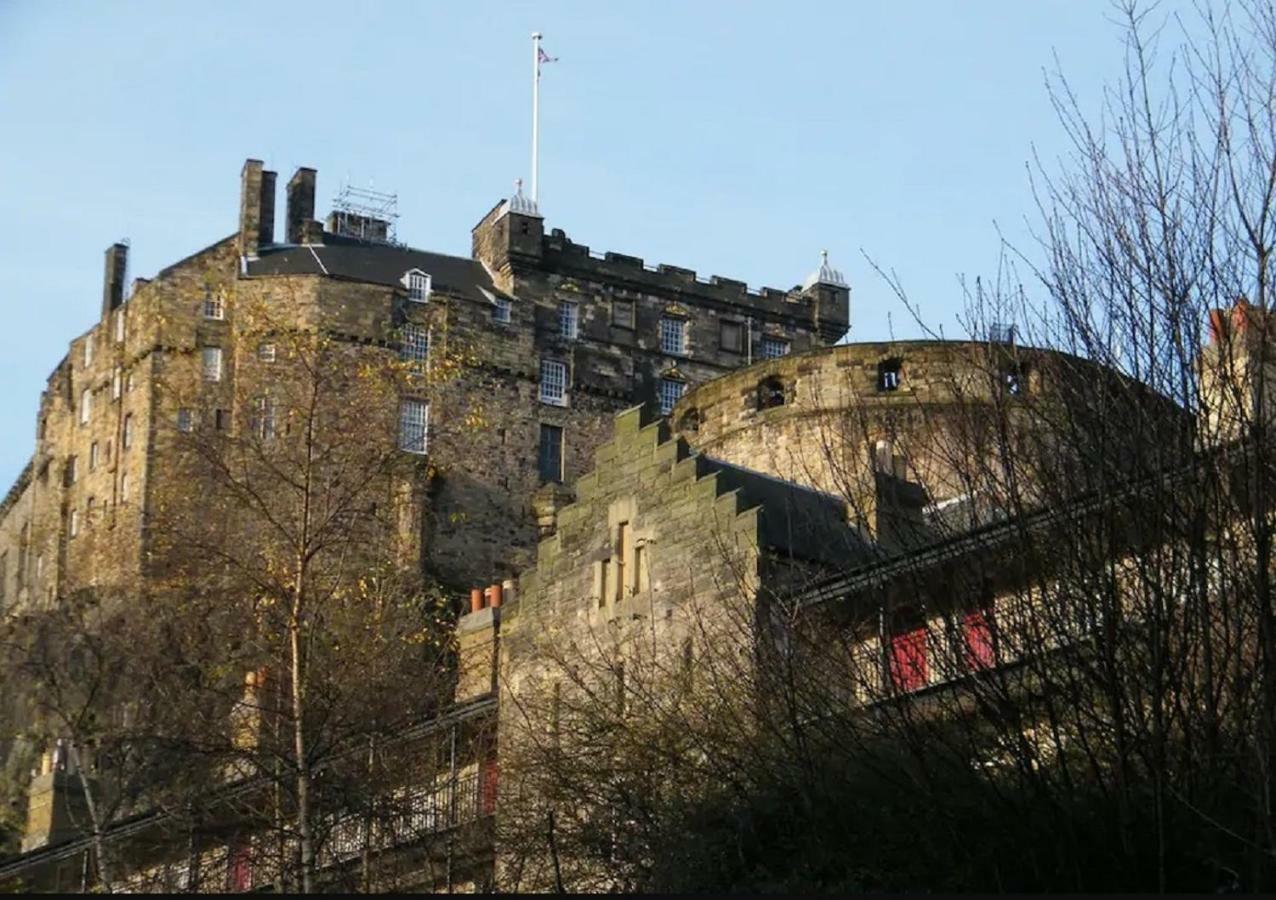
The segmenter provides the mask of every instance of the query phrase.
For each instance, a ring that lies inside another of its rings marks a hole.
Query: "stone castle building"
[[[259,405],[277,358],[267,335],[238,324],[236,311],[263,297],[352,347],[423,363],[459,360],[448,379],[400,397],[400,448],[429,461],[415,486],[412,525],[423,569],[469,599],[457,622],[459,673],[454,706],[419,735],[492,726],[498,737],[410,788],[420,851],[411,885],[435,889],[552,886],[546,865],[512,860],[490,830],[521,823],[516,791],[498,790],[524,748],[557,727],[566,671],[595,665],[624,688],[653,666],[671,671],[736,651],[723,609],[734,608],[759,644],[808,628],[847,641],[846,696],[858,705],[960,683],[977,666],[1008,664],[1028,650],[989,643],[991,617],[1013,620],[1030,568],[1013,554],[1021,526],[1050,529],[1054,520],[1010,519],[995,491],[1010,474],[1027,509],[1188,463],[1194,422],[1188,412],[1111,369],[1064,353],[1016,346],[1012,340],[837,343],[848,330],[849,288],[827,261],[799,288],[750,292],[743,284],[614,253],[599,255],[552,229],[520,193],[494,207],[474,228],[471,259],[440,256],[393,243],[388,220],[346,209],[314,221],[315,172],[301,168],[287,184],[285,241],[274,241],[275,175],[249,159],[242,173],[239,231],[124,293],[126,246],[109,248],[101,322],[73,343],[44,392],[33,461],[8,495],[0,522],[0,573],[5,607],[48,602],[79,588],[148,578],[148,492],[167,470],[164,435],[175,427],[261,428]],[[51,812],[62,769],[47,758],[37,777],[27,855],[0,867],[0,876],[56,887],[73,884],[93,848]],[[185,888],[202,869],[201,890],[264,888],[271,882],[225,840],[185,860],[181,847],[138,864],[136,887]],[[1073,461],[1057,436],[1061,428],[1093,437],[1104,452]],[[430,868],[435,838],[446,835],[446,868]],[[777,603],[802,618],[771,631]],[[997,448],[1014,446],[1018,470],[1008,474]],[[469,850],[453,864],[455,836],[463,834]],[[354,856],[328,850],[333,872]]]

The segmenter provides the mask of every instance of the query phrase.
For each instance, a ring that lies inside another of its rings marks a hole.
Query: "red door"
[[[913,691],[925,686],[928,680],[928,670],[926,632],[924,627],[892,637],[890,663],[892,682],[896,690],[902,692]]]
[[[969,670],[976,670],[994,667],[995,659],[991,627],[988,615],[985,611],[981,610],[966,615],[963,621],[963,632],[966,655],[966,665]]]

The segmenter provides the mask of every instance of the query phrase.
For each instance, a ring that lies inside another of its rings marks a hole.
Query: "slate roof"
[[[500,295],[482,264],[472,259],[434,253],[400,245],[369,243],[325,233],[323,245],[277,245],[261,248],[257,259],[247,262],[248,275],[326,274],[332,277],[391,286],[399,286],[405,272],[416,267],[430,275],[432,288],[482,301],[486,299],[480,289]]]

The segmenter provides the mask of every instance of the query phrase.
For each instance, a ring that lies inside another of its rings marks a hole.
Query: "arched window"
[[[787,402],[783,382],[777,377],[772,376],[759,383],[757,390],[757,408],[761,410],[781,406]]]

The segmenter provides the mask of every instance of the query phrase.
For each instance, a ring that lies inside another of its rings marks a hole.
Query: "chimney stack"
[[[287,184],[287,199],[286,214],[287,226],[286,241],[291,244],[298,244],[310,242],[306,238],[313,237],[312,230],[307,226],[314,220],[315,206],[316,170],[310,168],[300,167]]]
[[[102,314],[104,318],[124,303],[124,291],[127,266],[128,244],[122,241],[114,244],[105,251],[105,263]]]
[[[239,240],[241,255],[255,259],[261,246],[273,243],[273,236],[276,172],[264,171],[260,160],[248,159],[241,172],[241,188]]]

